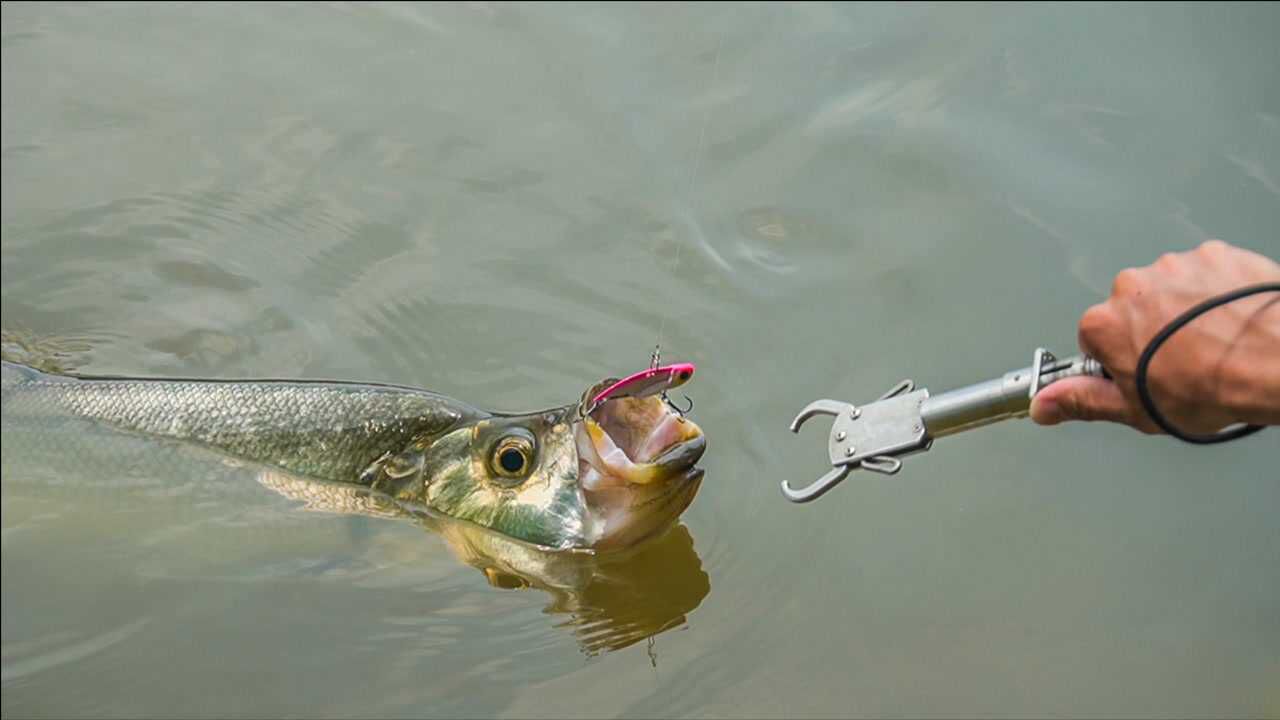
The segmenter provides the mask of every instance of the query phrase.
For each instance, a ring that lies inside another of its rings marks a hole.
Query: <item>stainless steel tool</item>
[[[904,380],[875,401],[862,406],[826,399],[818,400],[805,407],[791,423],[791,431],[796,433],[807,420],[817,415],[834,416],[828,444],[831,470],[806,488],[794,489],[786,480],[782,484],[782,493],[791,502],[804,503],[817,499],[842,481],[850,471],[859,468],[893,475],[901,469],[903,457],[930,449],[936,439],[1011,418],[1024,417],[1028,414],[1031,400],[1041,388],[1068,377],[1083,376],[1110,377],[1096,360],[1082,355],[1060,360],[1042,347],[1034,352],[1032,366],[1006,373],[1001,377],[954,390],[931,397],[927,389],[916,390],[913,380]]]

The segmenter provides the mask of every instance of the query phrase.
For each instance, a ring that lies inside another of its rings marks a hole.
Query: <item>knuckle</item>
[[[1223,241],[1216,239],[1211,239],[1203,242],[1196,248],[1196,252],[1202,256],[1208,258],[1219,258],[1225,256],[1230,247]]]
[[[1135,268],[1127,268],[1122,270],[1115,276],[1112,287],[1112,296],[1126,296],[1135,294],[1141,291],[1145,283],[1142,272]]]
[[[1115,324],[1115,315],[1111,307],[1104,303],[1095,305],[1086,310],[1082,315],[1079,324],[1079,334],[1082,339],[1092,338],[1104,333]]]
[[[1104,414],[1096,407],[1089,402],[1077,401],[1073,401],[1068,410],[1070,416],[1082,421],[1089,422],[1095,422],[1105,419]]]
[[[1170,252],[1166,252],[1159,256],[1159,257],[1152,266],[1156,268],[1168,272],[1176,270],[1181,268],[1183,257],[1179,254]]]
[[[1079,397],[1074,394],[1066,394],[1058,399],[1058,407],[1063,417],[1070,419],[1084,421],[1088,421],[1092,420],[1091,411],[1087,404],[1081,402]]]
[[[1107,420],[1109,415],[1106,411],[1106,404],[1102,402],[1093,391],[1083,388],[1078,391],[1067,394],[1059,400],[1061,409],[1066,416],[1077,420],[1089,422]]]

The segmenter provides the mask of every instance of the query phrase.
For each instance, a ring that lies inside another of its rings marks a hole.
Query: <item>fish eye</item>
[[[684,370],[679,373],[679,377],[682,381],[686,381],[690,378],[691,374],[689,370]]]
[[[499,460],[499,464],[504,471],[511,474],[517,474],[522,471],[527,461],[523,452],[515,448],[507,448],[500,453]]]
[[[509,435],[503,438],[495,445],[491,460],[492,469],[499,476],[505,478],[520,478],[528,474],[532,464],[534,449],[532,439],[523,433]]]

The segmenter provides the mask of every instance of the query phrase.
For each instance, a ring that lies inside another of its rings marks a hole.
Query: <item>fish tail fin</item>
[[[31,372],[65,375],[71,374],[77,367],[84,364],[83,354],[91,348],[86,342],[68,337],[44,336],[22,329],[2,328],[0,332],[0,357],[5,363],[3,380],[5,387],[22,379],[16,367],[11,370],[10,365],[28,368]]]

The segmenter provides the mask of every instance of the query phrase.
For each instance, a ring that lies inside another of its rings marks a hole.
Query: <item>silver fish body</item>
[[[472,422],[489,415],[441,395],[409,387],[343,382],[283,380],[226,381],[202,379],[160,379],[54,375],[5,361],[3,365],[3,414],[7,423],[40,418],[73,417],[95,420],[119,429],[193,442],[318,479],[355,482],[372,461],[387,452],[397,452],[414,441],[440,435],[459,423]]]
[[[5,443],[18,442],[75,446],[59,433],[76,433],[75,423],[92,423],[117,431],[197,446],[304,478],[362,487],[406,508],[425,508],[542,548],[610,550],[632,546],[667,529],[691,502],[701,483],[702,471],[695,466],[706,445],[698,425],[674,413],[657,398],[619,398],[583,414],[578,403],[530,414],[489,413],[434,392],[403,386],[331,381],[134,378],[49,373],[5,360],[1,398]]]

